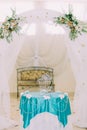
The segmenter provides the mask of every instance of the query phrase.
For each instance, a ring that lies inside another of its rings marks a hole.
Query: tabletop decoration
[[[17,16],[16,11],[12,9],[11,8],[12,14],[13,15],[9,16],[6,17],[4,23],[3,21],[0,27],[0,39],[6,39],[6,40],[9,44],[13,39],[13,32],[17,33],[18,35],[18,31],[19,32],[21,28],[20,23],[25,19],[22,17]]]
[[[38,81],[40,88],[41,93],[42,92],[46,92],[51,91],[49,86],[50,86],[52,79],[52,77],[46,73],[47,74],[43,74],[38,80]]]
[[[29,94],[26,94],[26,97],[29,99],[33,96]]]
[[[87,23],[82,22],[75,17],[72,12],[70,8],[69,11],[69,12],[62,15],[63,16],[55,17],[54,23],[55,22],[57,24],[63,25],[69,29],[69,36],[71,40],[75,40],[77,37],[83,33],[87,33]]]
[[[45,100],[50,99],[50,96],[45,95],[43,96]]]
[[[64,98],[64,94],[60,94],[59,96],[62,100]]]

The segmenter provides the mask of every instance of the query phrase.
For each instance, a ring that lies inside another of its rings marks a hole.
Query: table
[[[47,112],[56,116],[57,116],[58,121],[62,124],[63,128],[64,127],[67,125],[68,121],[68,115],[72,114],[71,113],[70,103],[68,95],[66,93],[58,92],[47,93],[45,92],[31,92],[27,91],[23,93],[22,92],[20,99],[20,112],[23,118],[23,128],[27,128],[30,124],[31,119],[35,117],[37,115],[41,113],[43,113]]]

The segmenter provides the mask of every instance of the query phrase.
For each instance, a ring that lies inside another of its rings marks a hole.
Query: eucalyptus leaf
[[[21,26],[19,26],[19,23],[23,21],[24,19],[25,18],[19,17],[16,15],[16,11],[12,9],[11,8],[12,14],[11,16],[7,16],[5,20],[2,24],[0,28],[0,38],[2,39],[6,39],[9,44],[13,39],[13,32],[18,33],[19,33],[19,32],[21,28]]]

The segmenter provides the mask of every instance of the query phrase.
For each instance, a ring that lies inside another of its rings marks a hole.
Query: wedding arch
[[[86,69],[86,50],[86,39],[87,41],[86,35],[79,37],[74,41],[69,40],[68,36],[66,35],[65,43],[64,43],[67,49],[67,54],[70,60],[70,61],[72,68],[76,81],[76,88],[75,92],[74,101],[76,102],[75,107],[76,105],[76,104],[79,106],[77,103],[79,101],[77,101],[81,95],[82,90],[84,94],[85,89],[87,92],[86,85],[86,76],[87,78]],[[0,59],[2,62],[0,63],[0,67],[1,75],[2,79],[0,79],[2,83],[1,91],[0,94],[1,94],[5,95],[3,99],[3,103],[5,100],[5,104],[7,102],[8,104],[7,105],[8,107],[10,102],[9,99],[9,94],[7,99],[7,93],[11,92],[10,91],[9,88],[9,84],[8,82],[12,72],[17,59],[17,57],[20,51],[27,36],[23,34],[18,35],[14,34],[14,41],[13,39],[12,44],[6,44],[6,41],[2,41],[1,39],[0,46]],[[23,13],[22,15],[26,17],[27,19],[26,27],[22,29],[25,29],[21,31],[26,34],[27,28],[32,22],[36,22],[38,26],[41,22],[54,21],[54,17],[57,17],[62,15],[62,14],[55,11],[43,9],[42,10],[37,9],[39,10],[34,10],[27,12]],[[39,37],[38,37],[37,43],[35,46],[36,47],[36,51],[38,54],[38,50],[39,48],[38,43]],[[4,105],[4,109],[5,109],[7,114],[9,114],[9,108],[7,109]],[[41,36],[41,33],[39,32],[40,35],[39,36]],[[64,31],[68,32],[67,31],[67,30]],[[10,54],[10,59],[9,57]],[[65,27],[63,28],[65,29]],[[3,65],[4,63],[4,67]],[[3,77],[2,75],[3,73]],[[8,98],[8,102],[7,101]]]

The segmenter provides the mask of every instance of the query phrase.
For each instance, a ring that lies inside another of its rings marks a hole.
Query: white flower
[[[65,95],[64,94],[60,94],[59,96],[62,100],[63,99]]]
[[[50,96],[44,95],[44,97],[43,95],[44,99],[50,99]]]
[[[30,99],[32,96],[33,95],[27,94],[26,93],[26,97]]]

